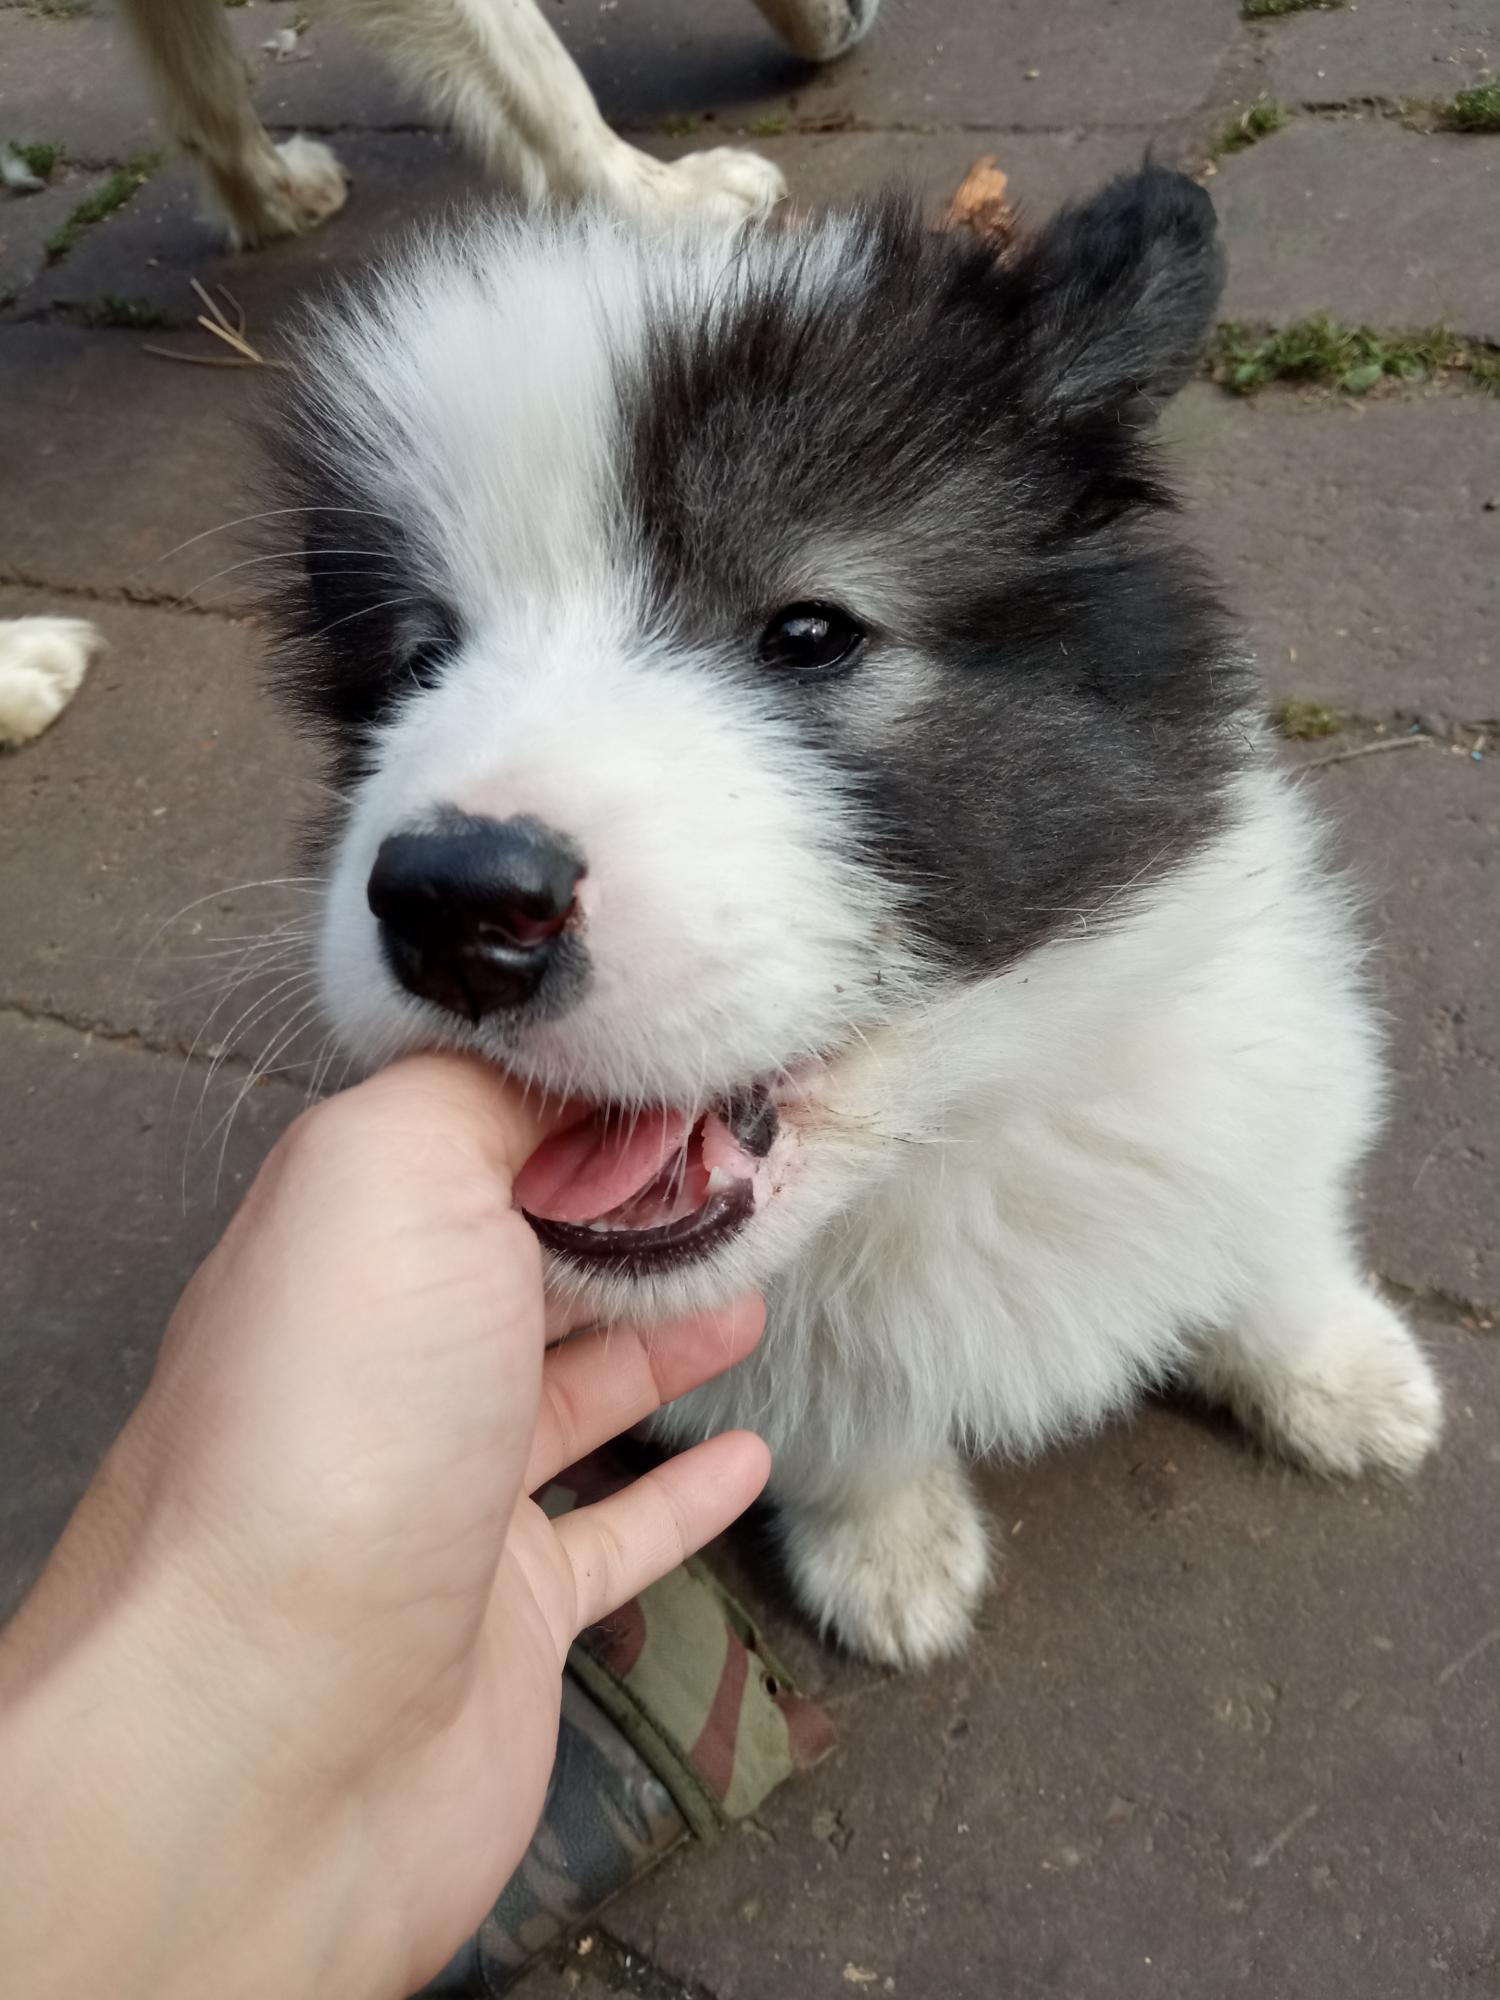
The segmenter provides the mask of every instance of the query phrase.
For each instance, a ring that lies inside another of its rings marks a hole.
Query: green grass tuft
[[[111,294],[103,294],[72,309],[71,315],[79,323],[91,329],[121,328],[135,330],[152,330],[168,328],[176,324],[171,315],[148,301]]]
[[[701,121],[698,115],[689,113],[673,113],[661,120],[659,130],[667,137],[687,137],[695,134],[700,130]]]
[[[45,247],[48,260],[54,262],[66,256],[86,230],[124,206],[148,179],[159,163],[160,153],[151,152],[136,155],[115,171],[103,185],[77,205],[69,216],[47,241]]]
[[[1500,348],[1485,346],[1469,348],[1467,356],[1467,371],[1472,382],[1478,387],[1500,398]]]
[[[1461,91],[1449,102],[1437,107],[1437,121],[1444,129],[1462,132],[1500,132],[1500,80]]]
[[[21,159],[36,178],[45,181],[49,179],[54,169],[64,159],[64,146],[58,142],[37,141],[26,144],[13,143],[11,150]]]
[[[1251,394],[1275,381],[1306,382],[1338,387],[1352,394],[1366,394],[1384,380],[1424,381],[1440,369],[1464,362],[1466,350],[1444,327],[1412,332],[1384,332],[1365,326],[1346,328],[1324,314],[1303,319],[1283,329],[1260,332],[1234,321],[1220,326],[1210,347],[1207,364],[1214,380],[1236,393]]]
[[[1324,11],[1342,7],[1346,0],[1242,0],[1242,14],[1244,18],[1255,19],[1277,17],[1307,11]]]
[[[1282,106],[1262,100],[1251,106],[1222,130],[1214,144],[1213,157],[1219,158],[1243,151],[1264,138],[1284,128],[1289,121],[1289,114]]]
[[[778,136],[786,132],[788,124],[787,116],[779,113],[765,113],[753,120],[748,129],[751,135],[760,138],[770,138]]]
[[[1300,697],[1288,697],[1272,709],[1272,720],[1283,736],[1291,739],[1309,740],[1336,734],[1342,726],[1342,720],[1336,711],[1314,700]]]

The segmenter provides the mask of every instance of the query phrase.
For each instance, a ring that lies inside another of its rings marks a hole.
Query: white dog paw
[[[347,199],[348,181],[340,162],[328,146],[299,134],[275,146],[284,168],[283,197],[295,216],[293,229],[299,232],[316,226],[341,209]]]
[[[14,748],[38,738],[66,708],[81,685],[91,663],[105,645],[102,635],[89,622],[60,618],[36,617],[0,622],[0,744]]]
[[[623,144],[607,170],[605,192],[613,203],[649,222],[695,217],[734,226],[768,213],[786,194],[786,183],[779,169],[753,152],[729,148],[716,148],[686,156],[674,162],[660,162]]]
[[[788,193],[785,179],[778,167],[753,152],[730,148],[716,148],[688,155],[671,164],[674,176],[681,180],[693,205],[734,220],[766,214]]]
[[[790,1509],[784,1517],[785,1551],[794,1586],[810,1614],[849,1651],[878,1663],[903,1668],[920,1667],[964,1649],[990,1574],[990,1552],[984,1525],[969,1481],[957,1463],[943,1462],[912,1483],[893,1488],[877,1500],[843,1512],[824,1507]]]
[[[254,156],[231,164],[206,162],[218,202],[226,217],[232,243],[239,248],[252,248],[264,242],[309,231],[342,208],[347,198],[348,180],[335,154],[323,143],[297,135],[271,148],[262,137]]]
[[[1337,1319],[1324,1325],[1307,1347],[1288,1357],[1279,1369],[1263,1368],[1253,1380],[1230,1385],[1229,1402],[1243,1421],[1275,1450],[1313,1470],[1342,1477],[1380,1470],[1403,1474],[1413,1472],[1437,1442],[1442,1428],[1442,1395],[1432,1369],[1413,1335],[1394,1311],[1374,1295],[1352,1287]]]

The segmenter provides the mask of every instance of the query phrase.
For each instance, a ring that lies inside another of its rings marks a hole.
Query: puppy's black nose
[[[584,869],[575,851],[538,822],[524,817],[500,822],[453,813],[431,832],[398,833],[382,842],[368,882],[368,903],[379,924],[383,948],[394,974],[409,992],[476,1023],[488,1014],[523,1005],[541,985],[573,908],[576,888]]]

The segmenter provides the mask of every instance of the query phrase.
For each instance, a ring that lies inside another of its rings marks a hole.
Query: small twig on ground
[[[189,354],[152,345],[146,346],[144,351],[178,362],[219,367],[241,367],[250,366],[286,369],[290,363],[263,355],[246,336],[246,316],[242,305],[226,287],[218,286],[218,292],[234,314],[233,323],[218,302],[200,281],[193,277],[189,283],[208,311],[195,316],[198,325],[234,350],[233,356]]]
[[[1385,739],[1346,749],[1309,760],[1298,767],[1303,770],[1312,770],[1375,754],[1432,743],[1435,739],[1422,733],[1389,739]]]

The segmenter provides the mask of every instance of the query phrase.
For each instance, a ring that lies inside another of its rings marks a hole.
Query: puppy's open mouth
[[[779,1118],[768,1089],[757,1086],[728,1098],[692,1122],[680,1111],[653,1108],[635,1115],[605,1106],[544,1142],[515,1180],[515,1198],[545,1246],[573,1261],[637,1274],[699,1259],[743,1227],[755,1211],[757,1173],[777,1135]]]

